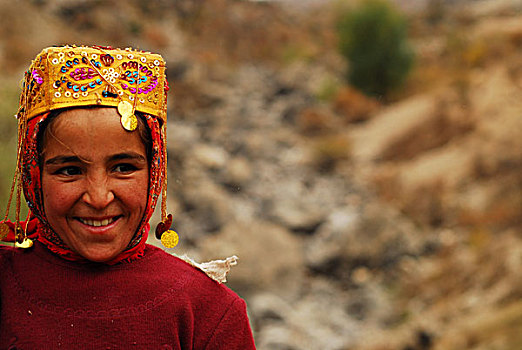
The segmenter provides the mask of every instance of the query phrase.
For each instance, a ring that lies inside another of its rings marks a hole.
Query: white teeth
[[[95,227],[105,226],[113,222],[115,220],[113,219],[96,220],[84,219],[78,218],[80,222],[81,222],[84,224]]]

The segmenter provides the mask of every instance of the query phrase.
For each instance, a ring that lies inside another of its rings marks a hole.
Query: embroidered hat
[[[105,47],[64,46],[45,48],[33,61],[25,77],[18,116],[30,119],[45,112],[63,108],[97,105],[117,107],[122,119],[122,123],[126,129],[133,130],[136,126],[134,115],[135,110],[156,116],[166,123],[167,109],[167,93],[168,87],[165,75],[165,62],[160,55],[135,50],[128,48],[124,50]]]

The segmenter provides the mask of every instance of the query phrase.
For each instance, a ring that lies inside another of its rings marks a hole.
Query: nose
[[[87,179],[87,186],[85,192],[83,193],[82,200],[87,204],[93,208],[100,210],[106,208],[114,199],[114,194],[110,188],[107,180],[98,178],[96,179]]]

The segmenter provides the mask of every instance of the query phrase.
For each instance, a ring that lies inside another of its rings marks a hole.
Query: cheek
[[[117,198],[122,201],[125,205],[141,212],[144,211],[147,204],[148,192],[148,174],[143,174],[145,175],[137,177],[134,181],[127,182],[127,181],[115,184],[114,189],[114,193]]]
[[[69,184],[57,183],[49,180],[44,176],[42,179],[42,185],[43,203],[45,214],[49,218],[66,213],[70,206],[75,202],[76,192],[77,192],[75,188]]]
[[[149,194],[149,178],[148,173],[141,179],[140,179],[138,187],[139,189],[136,193],[136,201],[140,202],[145,211],[145,209],[147,205],[147,202]]]

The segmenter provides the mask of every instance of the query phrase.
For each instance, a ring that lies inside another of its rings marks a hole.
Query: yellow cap
[[[166,91],[168,87],[165,75],[165,62],[160,55],[129,49],[115,49],[108,47],[63,46],[46,48],[35,58],[25,76],[18,117],[30,118],[52,110],[70,107],[91,106],[109,106],[118,107],[119,103],[131,104],[133,114],[135,110],[156,116],[166,122]]]

